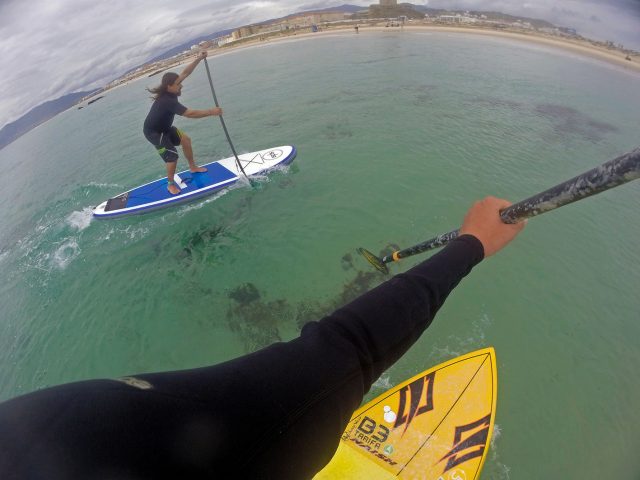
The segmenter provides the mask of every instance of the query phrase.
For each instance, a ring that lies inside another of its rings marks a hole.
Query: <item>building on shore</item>
[[[350,15],[343,12],[309,12],[302,14],[296,14],[285,17],[276,23],[260,24],[255,24],[241,27],[233,31],[229,38],[225,38],[222,42],[218,42],[219,46],[243,39],[270,35],[297,29],[306,28],[317,29],[317,25],[323,23],[340,22],[349,19]]]
[[[256,36],[269,34],[276,33],[280,32],[285,29],[282,25],[278,24],[255,24],[253,25],[243,26],[238,29],[233,31],[231,35],[233,41]]]
[[[477,18],[465,15],[455,14],[457,15],[441,15],[436,18],[441,22],[446,23],[468,24],[477,22],[478,20]]]
[[[312,25],[317,25],[322,23],[342,21],[350,18],[350,14],[342,12],[332,12],[309,12],[302,14],[297,14],[286,17],[279,24],[284,24],[290,28],[299,27],[308,27]]]
[[[225,35],[227,36],[218,37],[213,40],[213,42],[218,46],[216,47],[221,47],[234,41],[233,35]]]

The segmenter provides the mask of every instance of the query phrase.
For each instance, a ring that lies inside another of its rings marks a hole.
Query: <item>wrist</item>
[[[467,244],[469,248],[473,250],[474,260],[474,265],[480,261],[485,258],[485,248],[483,243],[478,237],[473,234],[469,233],[464,233],[460,232],[459,236],[453,242],[459,242]]]

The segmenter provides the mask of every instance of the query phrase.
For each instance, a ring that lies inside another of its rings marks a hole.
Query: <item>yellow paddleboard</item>
[[[315,480],[349,479],[376,480],[380,479],[471,480],[479,478],[493,432],[497,393],[497,375],[494,349],[490,347],[458,357],[419,374],[378,397],[355,411],[341,439],[338,449],[329,464],[315,476]]]

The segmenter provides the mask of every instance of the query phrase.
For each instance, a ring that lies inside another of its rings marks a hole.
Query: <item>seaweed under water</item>
[[[573,108],[567,106],[544,103],[536,106],[535,111],[539,116],[546,118],[553,123],[555,131],[564,135],[580,135],[592,141],[599,141],[603,139],[606,134],[613,133],[618,131],[617,127],[608,123],[593,118]]]
[[[267,301],[254,283],[242,283],[229,291],[228,297],[231,301],[226,313],[229,329],[241,338],[246,352],[251,352],[282,340],[282,330],[287,326],[294,325],[299,331],[309,322],[317,321],[355,299],[383,281],[386,277],[375,269],[359,270],[354,264],[354,255],[349,251],[341,259],[341,265],[344,270],[353,272],[353,277],[342,285],[342,290],[332,297],[323,301],[313,298],[294,303],[285,298]],[[379,254],[382,256],[398,249],[396,245],[389,245]]]
[[[191,260],[196,253],[206,251],[208,246],[225,232],[225,228],[221,226],[215,226],[206,225],[192,233],[191,233],[181,242],[183,247],[176,255],[179,260]]]

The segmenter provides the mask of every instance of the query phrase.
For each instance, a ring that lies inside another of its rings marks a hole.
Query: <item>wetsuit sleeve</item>
[[[484,256],[482,244],[474,236],[466,235],[455,240],[445,249],[428,260],[368,292],[323,320],[316,328],[331,329],[349,341],[355,348],[362,370],[365,393],[371,385],[381,374],[401,357],[430,324],[450,293],[458,284]]]
[[[277,424],[280,435],[268,437],[268,447],[251,458],[245,458],[248,476],[258,478],[310,478],[328,462],[334,454],[342,434],[354,410],[362,403],[363,397],[376,379],[411,347],[429,325],[451,291],[485,256],[481,242],[472,236],[464,235],[451,242],[445,249],[405,273],[398,275],[319,321],[306,324],[300,337],[286,344],[277,344],[267,349],[282,349],[280,355],[271,355],[271,363],[262,370],[265,382],[274,382],[284,371],[288,375],[291,388],[286,393],[286,400],[278,399],[288,406]],[[278,452],[289,452],[286,457]],[[268,373],[273,369],[273,377]]]
[[[429,325],[451,291],[484,257],[483,245],[474,237],[465,235],[460,237],[426,261],[386,282],[317,322],[309,322],[303,329],[299,337],[289,342],[279,343],[228,363],[216,377],[218,384],[242,396],[259,395],[259,400],[244,402],[236,396],[229,412],[243,420],[235,425],[235,434],[245,439],[243,456],[238,460],[236,473],[243,478],[278,479],[309,479],[331,459],[350,418],[375,380],[411,347]]]
[[[173,113],[181,116],[186,112],[187,108],[175,99],[168,105],[168,109]]]
[[[123,380],[93,380],[44,389],[0,404],[0,478],[6,480],[22,478],[55,480],[73,478],[206,478],[309,479],[331,459],[345,426],[373,382],[419,338],[454,287],[483,257],[482,245],[476,238],[464,235],[455,240],[430,259],[388,281],[317,322],[307,324],[297,339],[274,344],[261,350],[218,365],[198,369],[144,374]]]

